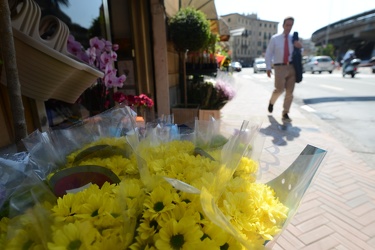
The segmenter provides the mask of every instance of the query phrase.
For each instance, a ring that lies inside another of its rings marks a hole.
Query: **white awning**
[[[215,34],[220,34],[220,26],[215,4],[214,0],[165,0],[164,3],[167,15],[169,17],[173,16],[177,13],[179,9],[189,7],[202,11],[206,16],[206,17],[210,22],[210,27],[211,31]]]
[[[202,11],[206,16],[208,20],[218,20],[218,17],[214,0],[179,0],[181,1],[175,0],[165,0],[164,3],[166,10],[168,16],[171,16],[175,15],[180,8],[192,7],[193,8]]]
[[[206,14],[207,19],[212,20],[216,20],[219,18],[218,17],[215,5],[214,0],[181,0],[181,8],[190,7],[192,7],[196,9],[201,11]]]
[[[245,29],[246,28],[240,28],[232,30],[230,32],[231,37],[232,36],[240,36],[244,33]]]

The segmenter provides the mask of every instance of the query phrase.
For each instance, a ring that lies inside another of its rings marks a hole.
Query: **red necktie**
[[[289,52],[288,39],[288,35],[285,35],[284,44],[284,58],[283,60],[284,64],[288,64],[289,62]]]

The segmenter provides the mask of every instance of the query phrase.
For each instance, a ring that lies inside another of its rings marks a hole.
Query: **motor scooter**
[[[361,62],[361,60],[357,58],[355,58],[350,61],[347,66],[343,68],[343,72],[342,73],[343,77],[345,77],[345,75],[351,75],[352,79],[358,72],[358,66]]]

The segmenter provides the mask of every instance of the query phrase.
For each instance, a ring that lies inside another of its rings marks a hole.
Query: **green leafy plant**
[[[183,76],[183,90],[184,97],[183,97],[185,106],[187,106],[187,102],[188,98],[187,94],[186,71],[186,64],[185,53],[188,51],[197,51],[206,47],[208,44],[211,37],[210,25],[204,13],[198,10],[190,8],[183,8],[178,11],[175,16],[174,16],[169,20],[168,27],[170,37],[175,46],[176,50],[179,51],[180,65],[180,69],[182,69],[181,75]]]
[[[186,52],[186,50],[195,51],[203,48],[207,44],[211,37],[210,25],[204,13],[198,10],[191,8],[184,8],[177,12],[178,13],[169,20],[169,33],[172,40],[177,50],[180,51]]]

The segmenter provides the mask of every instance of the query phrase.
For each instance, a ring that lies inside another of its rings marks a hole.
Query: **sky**
[[[99,8],[102,4],[102,0],[72,0],[70,1],[69,2],[69,11],[64,5],[60,5],[61,10],[66,13],[70,13],[69,14],[72,18],[72,23],[77,23],[86,28],[88,28],[91,26],[93,19],[97,18],[99,15]]]
[[[315,31],[330,24],[355,15],[371,10],[375,9],[375,0],[308,0],[310,1],[302,0],[238,0],[214,0],[218,16],[234,13],[243,14],[257,14],[258,19],[279,22],[278,33],[283,32],[282,25],[283,19],[287,16],[293,16],[295,20],[292,32],[297,31],[300,38],[309,39]],[[287,7],[283,5],[288,4]]]

